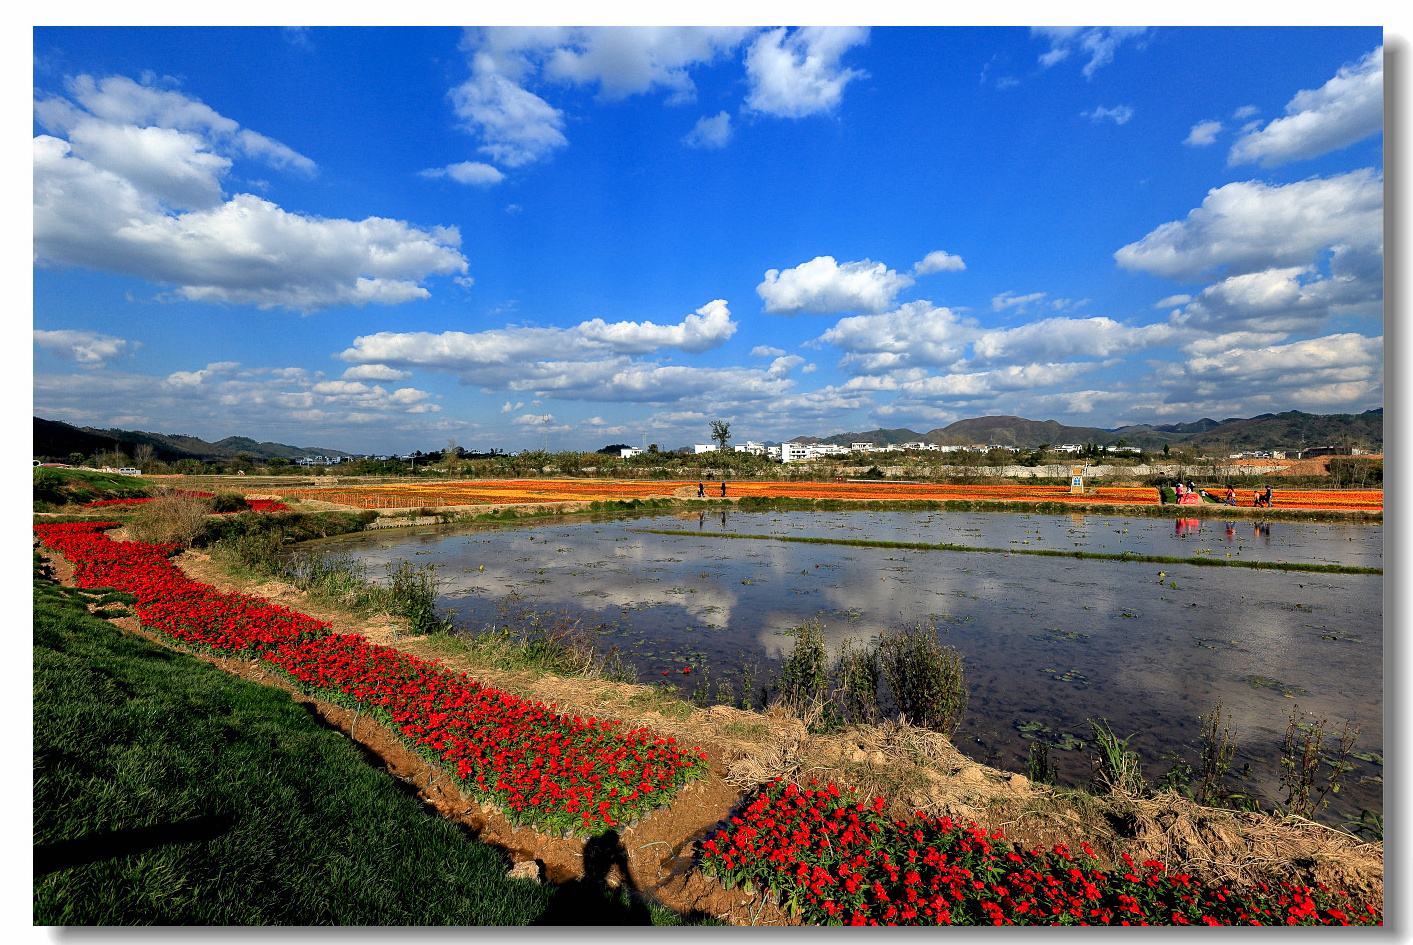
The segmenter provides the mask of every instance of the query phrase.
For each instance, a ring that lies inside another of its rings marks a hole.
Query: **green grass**
[[[64,468],[35,467],[33,471],[33,499],[37,506],[59,506],[71,503],[80,504],[100,499],[147,497],[154,493],[151,484],[142,478],[98,471]]]
[[[356,747],[282,692],[239,680],[197,660],[128,635],[85,612],[82,601],[95,596],[65,589],[37,574],[34,591],[34,922],[54,925],[225,924],[514,925],[537,923],[681,923],[682,917],[605,888],[596,878],[556,887],[506,879],[506,855],[431,812]]]
[[[1322,573],[1361,574],[1383,574],[1383,568],[1347,565],[1294,562],[1276,562],[1137,554],[1128,552],[1118,553],[984,547],[944,543],[930,543],[820,537],[639,528],[632,530],[644,533],[704,538],[739,539],[874,548],[1015,555],[1166,564]]]

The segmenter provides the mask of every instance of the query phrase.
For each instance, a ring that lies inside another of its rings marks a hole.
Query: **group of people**
[[[720,483],[720,497],[727,497],[727,485],[726,480],[722,479]],[[706,497],[705,487],[703,481],[699,481],[698,488],[697,497]]]
[[[1235,507],[1239,504],[1235,488],[1229,485],[1220,501],[1205,490],[1199,489],[1191,479],[1185,484],[1180,480],[1174,483],[1173,489],[1178,504],[1193,505],[1206,501]],[[1273,492],[1270,486],[1266,485],[1263,490],[1257,490],[1253,496],[1255,507],[1273,507]]]

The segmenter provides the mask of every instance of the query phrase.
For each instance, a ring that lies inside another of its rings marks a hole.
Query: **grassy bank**
[[[84,602],[99,595],[66,589],[37,573],[34,588],[34,921],[39,924],[233,924],[510,925],[593,922],[675,924],[679,917],[582,884],[556,887],[507,878],[505,855],[431,812],[346,740],[280,691],[244,682],[197,660],[130,636],[87,612]]]
[[[1004,548],[951,544],[858,539],[684,530],[639,528],[633,531],[651,534],[705,538],[758,540],[805,544],[930,551],[1019,555],[1079,559],[1183,565],[1324,573],[1359,574],[1383,574],[1383,568],[1344,565],[1294,562],[1263,562],[1247,560],[1151,555],[1124,552],[1120,553]]]

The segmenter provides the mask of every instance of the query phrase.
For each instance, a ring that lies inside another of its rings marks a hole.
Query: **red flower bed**
[[[188,578],[167,559],[179,546],[113,541],[103,532],[116,524],[83,522],[34,526],[40,541],[73,562],[79,587],[119,589],[138,598],[134,608],[142,623],[187,645],[227,654],[261,654],[307,691],[368,713],[391,727],[416,750],[454,774],[468,792],[500,807],[513,822],[551,830],[593,835],[621,825],[649,810],[668,805],[681,786],[706,772],[705,754],[643,729],[624,730],[620,721],[564,716],[548,706],[481,685],[466,676],[357,636],[329,635],[329,624],[253,597],[222,592]]]
[[[289,511],[289,506],[282,501],[267,499],[245,499],[249,510],[257,512],[280,512]],[[89,508],[141,505],[153,501],[151,497],[132,498],[97,500],[86,503],[84,507]],[[182,490],[175,490],[167,495],[197,498],[213,498],[214,494],[209,492]]]
[[[283,512],[289,510],[289,506],[283,502],[277,500],[261,499],[247,499],[246,501],[251,511],[259,512]]]
[[[96,500],[84,504],[84,508],[96,508],[114,506],[127,506],[144,504],[151,501],[151,498],[145,497],[137,498],[124,498]]]
[[[417,751],[454,774],[467,792],[496,805],[515,823],[580,834],[600,833],[670,802],[679,787],[706,772],[706,758],[700,749],[688,750],[643,728],[623,730],[622,722],[563,715],[546,706],[480,684],[464,675],[357,636],[336,635],[285,645],[265,654],[264,659],[285,671],[306,690],[381,719]]]
[[[1023,848],[973,825],[919,815],[912,823],[885,818],[882,798],[866,803],[845,795],[834,785],[806,789],[776,781],[766,788],[720,833],[702,844],[704,870],[726,882],[772,891],[789,911],[807,924],[1149,925],[1153,924],[1382,925],[1379,909],[1353,902],[1345,892],[1285,883],[1238,889],[1206,884],[1152,860],[1137,865],[1125,854],[1122,865],[1104,870],[1086,843],[1078,854],[1061,845],[1045,850]]]
[[[113,523],[70,523],[34,526],[41,541],[74,564],[76,581],[80,587],[111,588],[136,596],[135,612],[143,624],[191,646],[227,653],[255,654],[277,644],[329,632],[329,624],[255,597],[221,591],[188,578],[167,559],[180,546],[112,541],[103,531],[117,526]]]

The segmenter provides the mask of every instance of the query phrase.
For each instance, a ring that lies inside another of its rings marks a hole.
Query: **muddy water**
[[[1381,566],[1382,538],[1379,526],[1239,522],[1209,521],[1177,525],[1167,519],[1003,514],[827,513],[709,513],[486,530],[355,536],[324,545],[359,557],[375,575],[394,560],[436,564],[446,606],[465,627],[482,628],[510,608],[557,612],[597,629],[603,646],[618,646],[645,681],[663,681],[716,696],[721,682],[739,690],[748,665],[761,684],[792,643],[784,630],[817,619],[831,645],[926,620],[964,656],[971,701],[957,743],[976,758],[1022,771],[1033,739],[1047,742],[1065,784],[1088,777],[1088,718],[1104,718],[1142,754],[1150,778],[1162,774],[1178,754],[1194,762],[1199,715],[1221,703],[1241,745],[1236,766],[1251,765],[1245,788],[1278,802],[1280,745],[1292,708],[1359,727],[1358,758],[1329,814],[1339,820],[1382,809],[1382,577],[1018,556],[842,547],[643,533],[642,528],[853,537],[1024,548],[1029,547]]]

